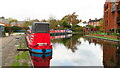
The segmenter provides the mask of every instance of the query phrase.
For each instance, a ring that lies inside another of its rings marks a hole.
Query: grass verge
[[[98,38],[109,40],[118,41],[120,41],[119,39],[114,39],[106,37],[95,36],[89,35],[84,35],[86,36]]]

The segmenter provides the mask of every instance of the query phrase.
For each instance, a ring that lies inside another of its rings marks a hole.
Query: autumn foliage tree
[[[100,31],[104,31],[104,22],[102,21],[104,21],[103,17],[100,21]]]
[[[62,20],[66,20],[68,24],[75,25],[79,23],[79,20],[77,18],[78,15],[75,15],[75,11],[74,13],[66,15],[62,18]]]

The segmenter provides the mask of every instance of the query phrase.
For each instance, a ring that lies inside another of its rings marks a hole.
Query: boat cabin
[[[32,33],[49,33],[49,23],[47,22],[34,22],[32,26],[29,26],[30,29]]]

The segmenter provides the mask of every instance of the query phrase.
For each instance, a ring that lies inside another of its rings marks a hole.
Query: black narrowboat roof
[[[41,24],[50,24],[47,22],[33,22],[33,24],[38,24],[36,23]]]

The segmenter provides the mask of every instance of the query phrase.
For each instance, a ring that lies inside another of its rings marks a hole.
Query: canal
[[[50,61],[50,66],[120,66],[120,44],[118,42],[114,42],[103,40],[92,38],[83,37],[82,35],[74,35],[70,36],[65,37],[67,38],[52,39],[51,41],[53,44],[53,52],[52,59]]]
[[[120,43],[116,42],[109,41],[105,40],[102,40],[94,38],[89,38],[79,34],[75,35],[70,34],[70,35],[53,36],[51,36],[51,42],[53,46],[53,50],[52,53],[48,54],[41,54],[29,53],[28,51],[16,52],[18,54],[15,57],[14,63],[11,65],[15,66],[104,66],[104,68],[106,68],[106,66],[120,66]],[[23,45],[26,45],[26,43],[24,35],[22,40],[17,41],[20,43],[17,45],[22,45],[17,47],[23,48],[27,48]],[[33,67],[36,68],[38,67]],[[46,67],[48,68],[50,67]]]

